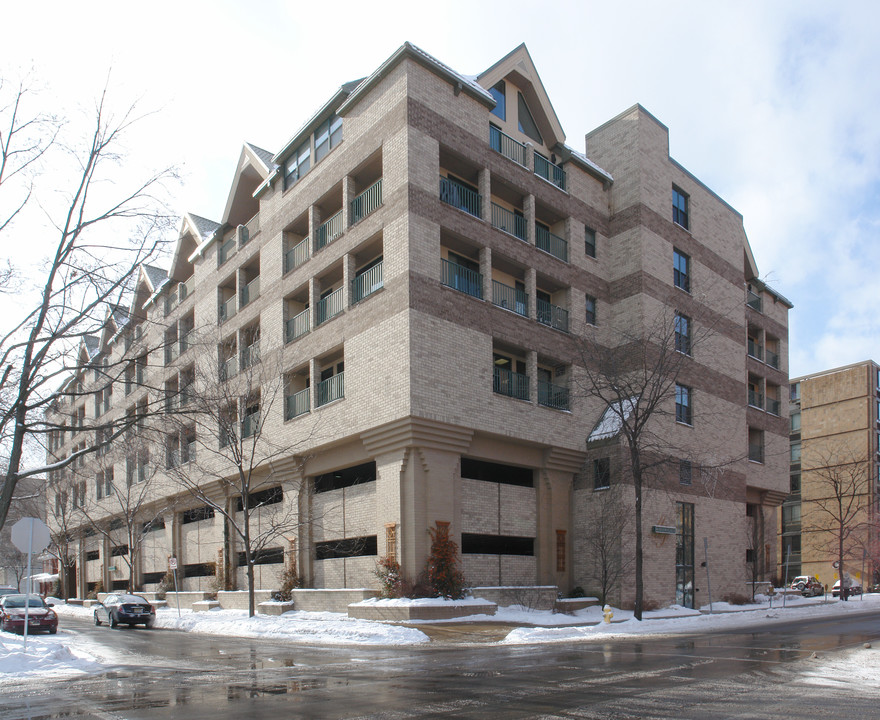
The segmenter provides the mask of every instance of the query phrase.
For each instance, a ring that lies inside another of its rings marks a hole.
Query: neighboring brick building
[[[189,341],[196,332],[215,336],[211,358],[230,379],[257,357],[284,379],[285,406],[239,408],[242,425],[254,421],[304,463],[266,463],[267,485],[287,487],[302,475],[312,489],[305,505],[320,520],[278,541],[277,563],[261,565],[260,586],[276,586],[283,556],[295,553],[299,572],[311,587],[373,586],[377,557],[394,554],[410,576],[423,568],[434,523],[450,522],[468,582],[477,585],[539,584],[591,590],[590,565],[580,542],[593,485],[585,440],[605,409],[579,391],[579,339],[607,323],[636,323],[662,307],[717,330],[688,366],[689,415],[663,429],[693,459],[696,482],[674,485],[646,496],[645,526],[674,526],[677,511],[693,520],[676,563],[676,539],[654,533],[646,544],[646,595],[657,602],[693,601],[693,543],[709,536],[714,593],[746,592],[748,550],[766,571],[775,557],[775,508],[788,491],[785,461],[789,424],[779,390],[787,386],[787,302],[760,282],[740,215],[669,157],[667,129],[638,105],[587,135],[587,154],[571,150],[526,48],[521,46],[473,80],[406,43],[366,80],[343,86],[277,154],[244,145],[223,215],[217,223],[187,214],[168,276],[145,267],[132,309],[123,320],[111,316],[105,338],[84,350],[83,365],[128,359],[148,380],[113,392],[116,407],[95,412],[135,413],[149,386],[184,396],[203,363]],[[194,514],[183,500],[166,512],[138,571],[148,587],[161,576],[169,554],[196,568],[237,551],[219,519]],[[81,545],[80,586],[112,582],[104,558],[110,544],[86,538]],[[174,446],[173,462],[191,462],[206,438],[190,435]],[[60,457],[91,437],[82,431],[53,441],[52,453]],[[171,355],[136,355],[150,337],[164,338]],[[706,479],[697,472],[707,448],[724,469]],[[757,548],[749,545],[753,524],[762,532]],[[203,586],[204,576],[187,577],[187,589]],[[625,581],[619,600],[628,601],[632,583]],[[610,483],[622,483],[618,470],[610,466]],[[305,502],[289,491],[282,502]]]
[[[783,580],[787,570],[789,579],[798,575],[814,575],[830,588],[840,577],[834,564],[838,559],[839,522],[844,519],[845,572],[864,586],[878,583],[878,530],[880,483],[880,366],[871,360],[790,380],[791,443],[790,447],[791,493],[780,508],[778,574]]]

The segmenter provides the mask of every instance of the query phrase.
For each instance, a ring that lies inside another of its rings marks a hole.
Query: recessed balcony
[[[284,274],[305,263],[309,258],[309,239],[305,238],[285,252],[284,259]]]
[[[357,303],[377,291],[383,287],[383,262],[381,261],[356,276],[352,283],[352,304]]]
[[[540,223],[536,222],[535,227],[535,244],[537,248],[565,262],[568,262],[568,244],[566,240],[551,232],[548,227]]]
[[[445,259],[441,259],[442,267],[442,284],[476,298],[482,299],[482,284],[483,278],[482,274],[478,272],[465,267],[459,264]]]
[[[524,241],[527,241],[526,221],[523,215],[510,210],[492,201],[491,206],[491,222],[492,226]]]
[[[558,385],[545,381],[538,381],[538,403],[543,406],[566,411],[570,410],[570,393],[567,387]]]
[[[314,249],[316,252],[328,245],[343,234],[344,229],[343,222],[343,215],[341,210],[340,210],[322,224],[315,230]]]
[[[567,179],[565,170],[559,165],[555,164],[539,153],[534,152],[534,171],[536,175],[543,178],[564,191],[566,191]]]
[[[318,384],[316,388],[316,405],[320,407],[334,401],[344,397],[344,371],[326,379]]]
[[[507,309],[524,317],[528,316],[528,294],[523,290],[513,287],[507,285],[498,281],[492,280],[493,302],[494,305]]]
[[[356,224],[376,210],[382,205],[382,179],[380,178],[368,188],[357,196],[350,204],[350,217],[349,224],[352,225]]]
[[[563,332],[569,332],[569,314],[567,310],[557,306],[545,300],[538,298],[536,302],[537,316],[538,322]]]
[[[490,147],[498,153],[524,167],[527,167],[527,151],[526,146],[508,135],[494,125],[490,125]]]
[[[520,400],[529,400],[529,379],[527,375],[515,372],[503,367],[494,366],[493,369],[493,392]]]
[[[285,419],[289,420],[310,412],[310,388],[306,388],[297,392],[290,394],[285,397]]]
[[[471,215],[478,218],[482,218],[482,197],[478,192],[451,178],[440,176],[440,200],[446,204],[450,205]]]
[[[310,332],[309,315],[309,310],[305,309],[293,317],[288,319],[285,323],[285,341],[289,343]]]
[[[315,326],[318,326],[338,315],[343,312],[343,297],[342,288],[339,288],[322,299],[317,303],[315,311]]]

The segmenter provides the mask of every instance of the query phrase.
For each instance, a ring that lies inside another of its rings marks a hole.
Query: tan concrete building
[[[716,596],[747,590],[749,552],[765,574],[776,556],[775,508],[787,493],[788,417],[780,393],[787,380],[787,302],[761,282],[739,214],[669,156],[668,130],[639,105],[586,135],[586,153],[571,149],[526,48],[522,45],[473,80],[407,43],[369,77],[342,87],[277,153],[244,145],[223,214],[216,222],[187,214],[168,274],[145,267],[132,308],[108,319],[107,336],[84,350],[83,366],[128,361],[132,379],[95,408],[73,396],[58,408],[81,430],[56,438],[51,453],[60,457],[87,441],[93,413],[135,414],[158,396],[185,398],[219,364],[221,382],[244,383],[245,369],[263,368],[263,384],[236,408],[241,435],[255,426],[281,450],[260,467],[274,502],[321,521],[302,523],[270,544],[257,584],[272,588],[292,555],[307,587],[374,587],[377,558],[393,554],[412,577],[425,566],[431,527],[449,522],[470,585],[556,585],[564,594],[578,586],[592,593],[595,561],[582,543],[589,509],[599,489],[586,439],[606,408],[582,391],[581,339],[605,327],[643,322],[664,310],[676,316],[681,351],[689,356],[678,399],[656,431],[686,454],[673,458],[675,471],[646,496],[646,593],[653,601],[694,603],[695,547],[708,537]],[[213,562],[230,562],[240,550],[218,517],[198,508],[163,469],[151,506],[159,516],[137,571],[144,586],[153,587],[173,554],[187,568],[186,589],[206,587]],[[194,426],[174,435],[166,449],[166,465],[206,468],[217,441]],[[79,543],[78,587],[121,582],[106,569],[116,544],[91,536]],[[714,329],[709,343],[691,351],[690,339],[701,322]],[[626,495],[626,478],[614,461],[608,464],[608,481]],[[132,479],[131,457],[112,480]],[[631,599],[629,578],[616,591],[621,602]],[[53,479],[57,489],[70,482],[69,472]],[[278,390],[284,402],[267,402]]]
[[[880,490],[880,366],[871,360],[793,379],[790,388],[791,443],[790,450],[791,493],[780,509],[779,578],[787,576],[813,575],[830,588],[840,577],[838,568],[839,540],[843,536],[845,573],[864,586],[878,583],[878,494]]]

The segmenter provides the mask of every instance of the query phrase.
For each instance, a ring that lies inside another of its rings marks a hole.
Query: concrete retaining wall
[[[558,592],[558,586],[487,586],[470,588],[470,594],[476,599],[484,599],[501,607],[505,607],[513,605],[521,605],[530,609],[551,611],[555,609]]]
[[[358,589],[296,589],[292,591],[292,595],[296,610],[309,611],[324,611],[346,613],[350,604],[377,597],[378,591],[364,588]]]
[[[359,605],[353,604],[348,607],[348,613],[349,617],[361,619],[393,621],[426,620],[443,620],[474,615],[492,615],[496,613],[497,607],[494,603],[478,604],[471,603],[458,605],[453,603],[439,605]]]

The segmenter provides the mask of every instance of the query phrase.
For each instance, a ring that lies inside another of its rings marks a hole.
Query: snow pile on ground
[[[98,672],[106,669],[87,648],[71,647],[69,639],[54,635],[29,636],[27,642],[27,651],[24,650],[24,639],[20,636],[3,633],[0,637],[0,684],[22,676],[66,676]]]

